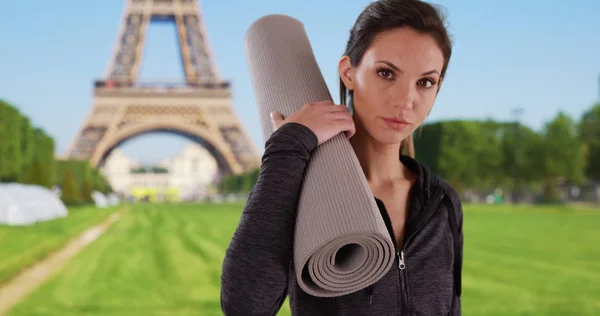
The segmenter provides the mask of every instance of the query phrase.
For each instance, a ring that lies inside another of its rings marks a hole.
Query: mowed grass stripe
[[[117,223],[100,239],[86,249],[60,273],[12,311],[12,315],[31,315],[42,312],[46,315],[79,315],[83,313],[95,315],[221,315],[219,294],[222,257],[238,219],[241,205],[237,204],[232,206],[222,205],[207,206],[199,205],[158,206],[154,205],[139,205],[123,215],[121,221]],[[59,297],[55,296],[48,300],[48,293],[61,293]]]
[[[221,315],[219,297],[221,265],[225,250],[239,220],[243,204],[180,204],[176,205],[138,205],[123,214],[121,221],[116,223],[106,234],[86,249],[60,273],[19,305],[12,315]],[[465,207],[465,257],[463,279],[463,315],[600,315],[600,212],[567,210],[560,207],[521,207],[470,205]],[[290,315],[287,302],[279,315]]]
[[[465,315],[594,315],[600,312],[600,246],[600,212],[589,211],[567,210],[563,207],[550,207],[466,206],[465,211],[465,254],[463,284],[463,302]]]

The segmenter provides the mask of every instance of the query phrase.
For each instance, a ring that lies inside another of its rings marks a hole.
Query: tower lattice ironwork
[[[125,6],[119,33],[105,79],[95,81],[92,108],[66,153],[68,159],[87,159],[96,167],[102,165],[110,152],[122,143],[136,136],[151,132],[164,131],[183,135],[201,144],[214,156],[223,174],[239,174],[260,166],[260,158],[233,107],[230,84],[220,78],[207,36],[198,2],[194,0],[127,0]],[[149,25],[156,20],[174,23],[176,28],[180,55],[185,75],[184,83],[145,83],[137,80]]]

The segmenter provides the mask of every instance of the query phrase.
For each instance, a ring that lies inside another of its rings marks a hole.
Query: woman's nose
[[[404,84],[403,85],[395,87],[392,98],[393,103],[396,108],[400,108],[404,110],[408,110],[412,109],[414,101],[414,95],[415,91],[411,86]]]

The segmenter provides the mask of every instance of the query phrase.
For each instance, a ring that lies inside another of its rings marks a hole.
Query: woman
[[[462,258],[462,211],[459,197],[453,188],[433,175],[415,160],[411,134],[425,120],[431,109],[445,75],[451,54],[451,43],[439,13],[429,4],[416,0],[380,0],[372,3],[361,13],[351,31],[344,56],[339,61],[341,96],[341,105],[325,102],[306,105],[285,119],[277,112],[272,115],[275,131],[266,143],[259,179],[250,193],[237,229],[226,252],[221,279],[221,305],[225,315],[276,315],[288,295],[293,315],[460,315],[460,282]],[[298,285],[293,265],[292,250],[295,216],[305,170],[312,150],[342,131],[348,137],[362,167],[398,252],[394,268],[372,286],[341,297],[321,298],[308,295]]]

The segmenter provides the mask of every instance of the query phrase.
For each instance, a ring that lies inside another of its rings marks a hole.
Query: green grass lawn
[[[514,207],[468,206],[465,210],[464,232],[465,236],[465,249],[463,281],[463,302],[465,315],[600,315],[600,210],[571,210],[561,207]]]
[[[29,226],[23,227],[0,225],[0,285],[4,283],[23,269],[44,258],[49,254],[56,250],[61,248],[66,242],[89,227],[101,221],[116,209],[115,208],[97,209],[94,207],[85,206],[83,207],[75,207],[69,208],[69,215],[66,217],[44,222],[37,223]]]
[[[102,236],[66,265],[63,270],[13,309],[11,315],[220,315],[219,291],[221,262],[230,237],[239,219],[242,204],[224,204],[220,205],[138,205],[123,213],[121,219]],[[600,315],[600,210],[570,210],[564,208],[465,206],[465,258],[463,278],[463,315]],[[287,304],[279,315],[289,315]]]

